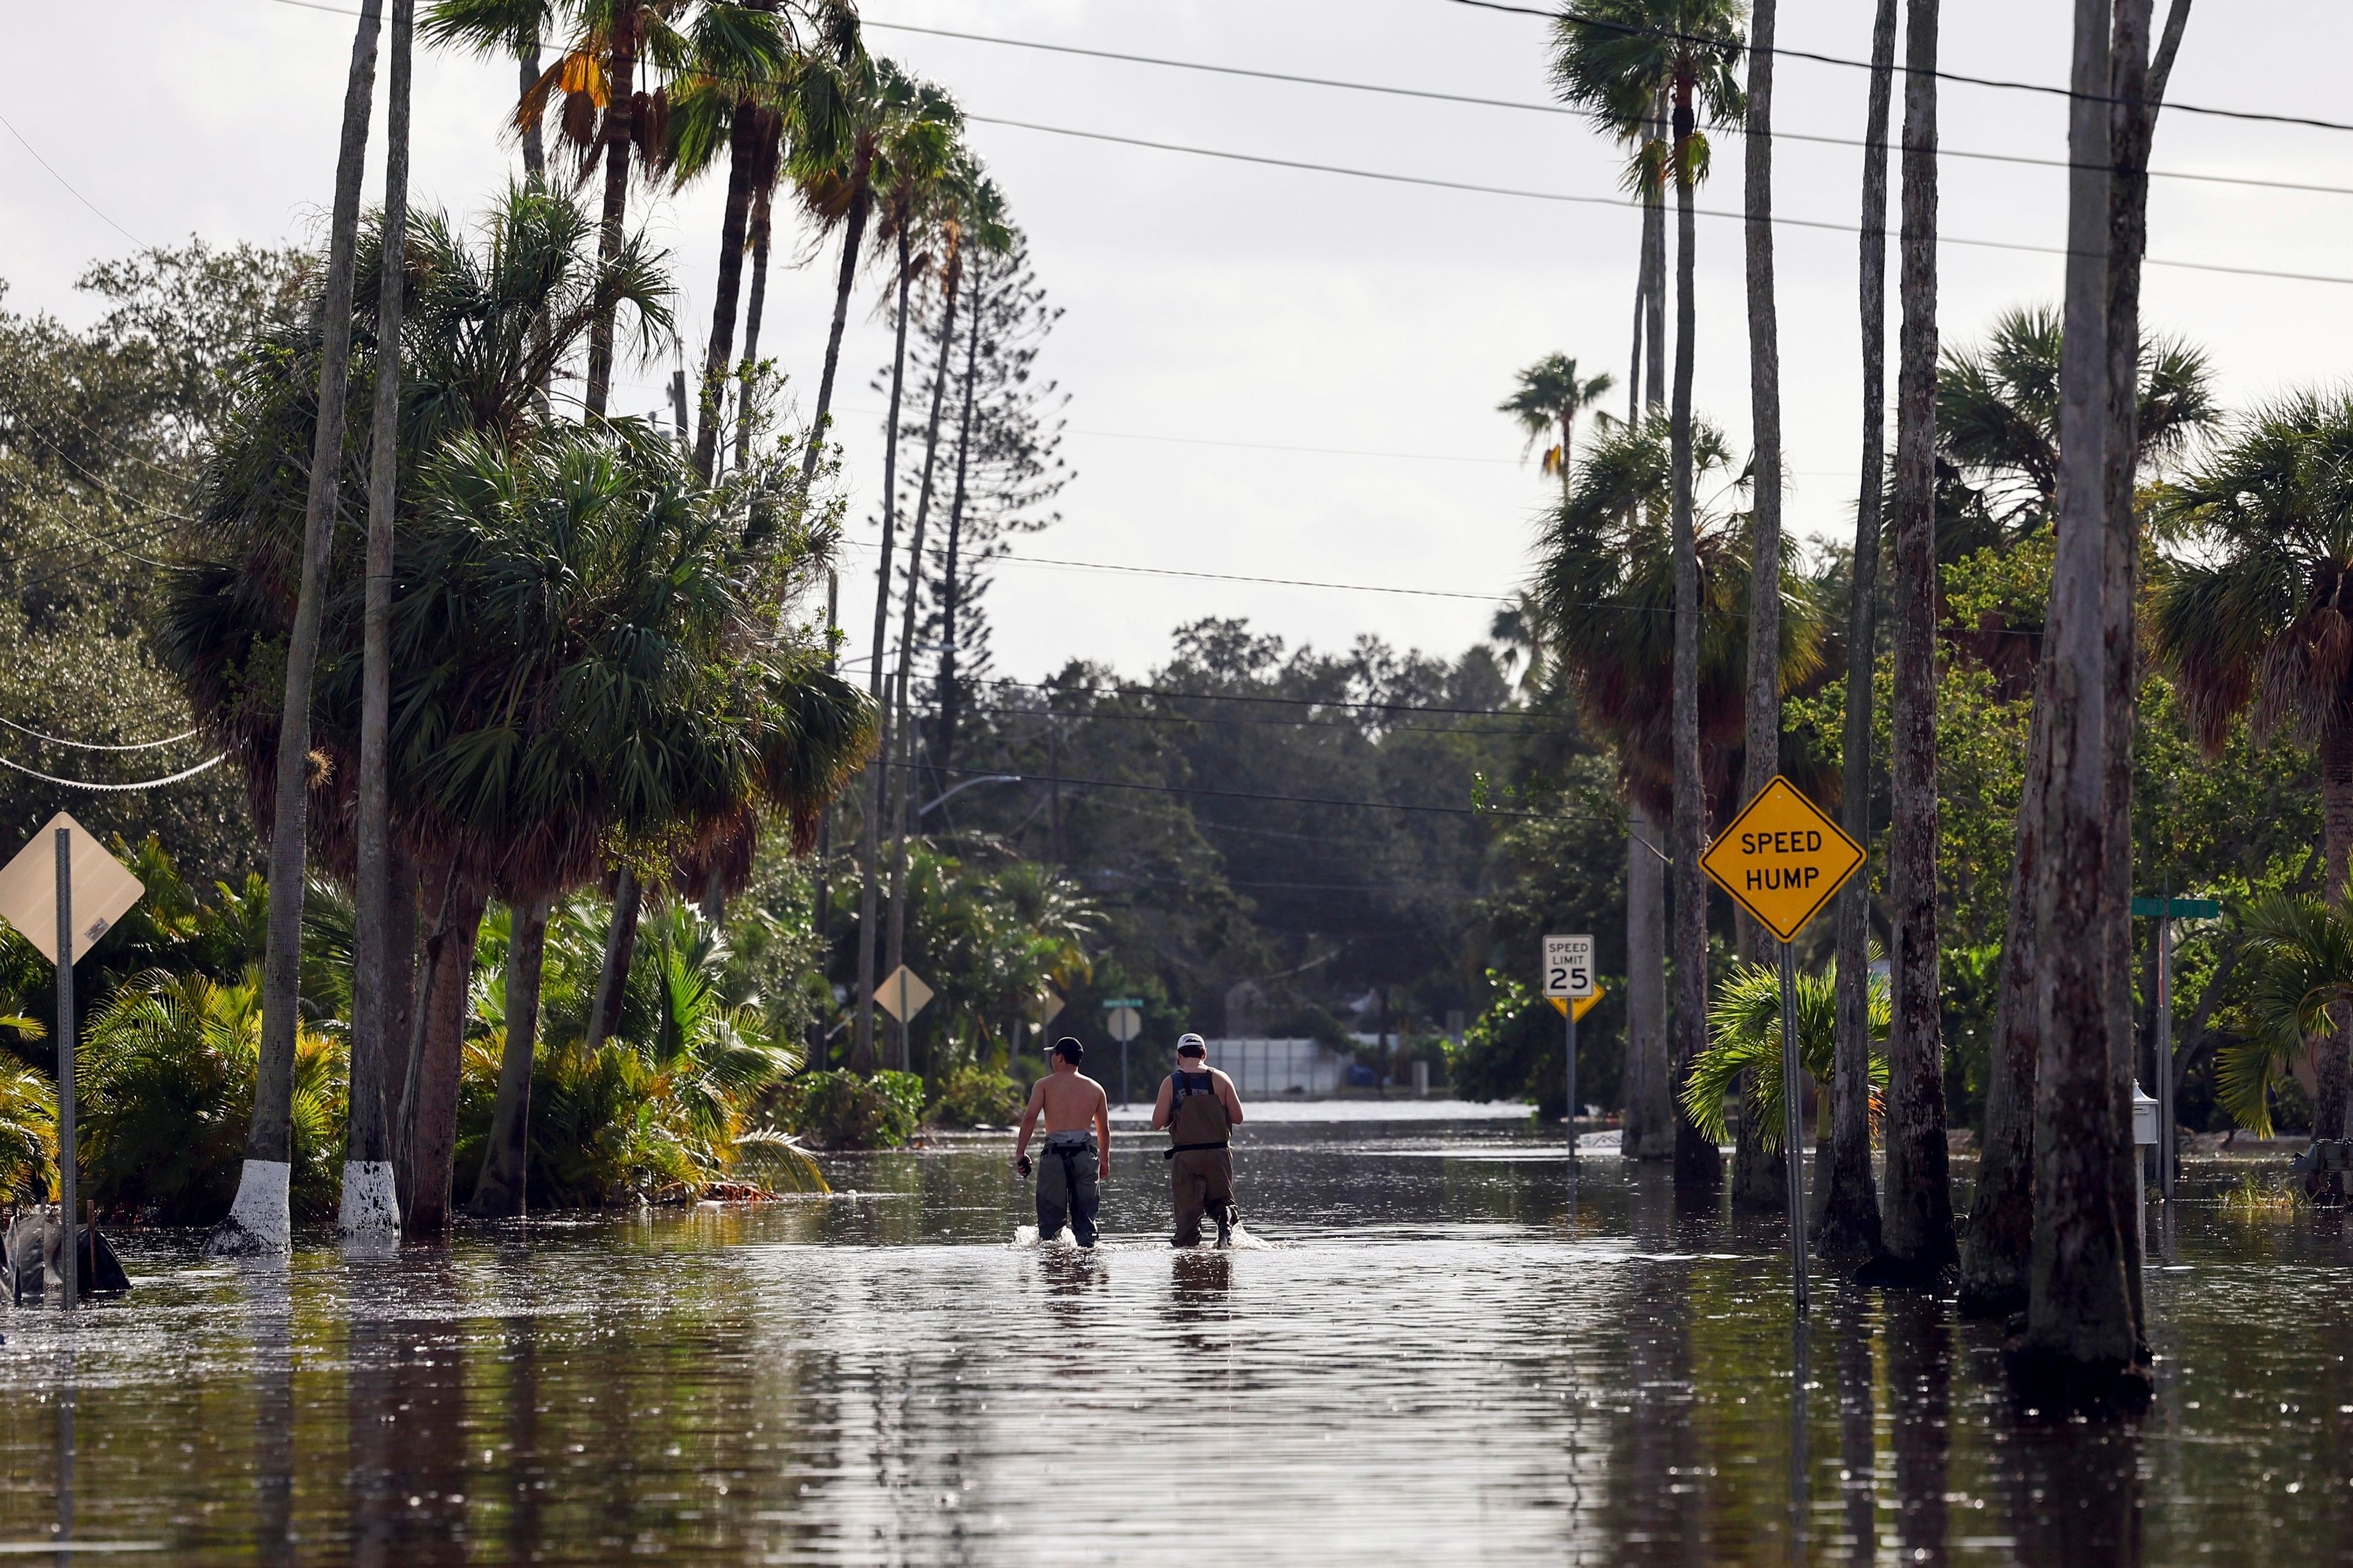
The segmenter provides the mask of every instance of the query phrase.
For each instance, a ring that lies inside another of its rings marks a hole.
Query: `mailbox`
[[[2159,1131],[2158,1102],[2144,1091],[2136,1081],[2132,1092],[2132,1114],[2133,1142],[2137,1146],[2152,1146],[2158,1143]]]

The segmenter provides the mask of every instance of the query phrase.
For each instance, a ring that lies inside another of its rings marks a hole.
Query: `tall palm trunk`
[[[957,679],[957,643],[962,587],[961,566],[962,531],[967,497],[968,464],[976,415],[977,353],[987,300],[984,264],[976,262],[974,282],[975,298],[969,314],[966,361],[963,374],[955,469],[943,581],[943,637],[937,690],[938,715],[932,762],[944,790],[949,768],[954,765],[955,742],[960,717],[960,696]]]
[[[505,1033],[492,1125],[469,1212],[477,1217],[518,1217],[526,1211],[530,1090],[538,1032],[546,934],[552,906],[548,898],[533,898],[512,905],[505,1004]]]
[[[894,843],[890,897],[888,963],[893,973],[904,960],[905,890],[910,837],[916,826],[910,816],[915,757],[914,731],[908,708],[917,607],[921,596],[924,542],[931,507],[945,388],[949,379],[961,268],[959,259],[949,258],[944,281],[942,327],[936,343],[936,356],[916,511],[909,541],[907,583],[902,600],[899,652],[892,700],[901,762],[890,782]],[[908,1018],[899,1020],[901,1070],[912,1069]]]
[[[728,187],[723,209],[719,263],[712,326],[702,382],[693,462],[700,479],[709,481],[714,470],[726,372],[733,356],[736,321],[759,148],[760,117],[756,104],[745,98],[735,104],[731,125]]]
[[[888,400],[883,487],[884,520],[878,558],[875,606],[869,665],[869,690],[881,710],[875,763],[869,768],[860,842],[861,892],[859,939],[858,1001],[852,1058],[853,1070],[866,1074],[874,1071],[874,1026],[881,826],[888,797],[886,788],[893,740],[891,710],[883,699],[892,557],[897,518],[896,470],[903,384],[909,302],[913,273],[909,230],[902,221],[897,238],[897,287],[893,360]]]
[[[473,962],[486,901],[485,893],[462,882],[454,889],[447,920],[428,973],[407,1165],[405,1228],[410,1236],[427,1236],[446,1230],[449,1217],[465,1025],[469,1015]]]
[[[545,168],[543,132],[539,118],[535,116],[521,126],[521,147],[527,181],[534,184],[544,181]],[[542,75],[541,54],[535,31],[520,44],[517,50],[519,82],[519,100],[528,99]]]
[[[632,868],[625,865],[618,873],[596,988],[593,997],[585,1035],[586,1048],[594,1052],[618,1025],[643,903],[643,887]]]
[[[2340,721],[2323,731],[2319,749],[2323,820],[2322,846],[2324,896],[2333,907],[2343,910],[2348,902],[2348,863],[2353,861],[2353,727]],[[2316,1136],[2345,1136],[2348,1079],[2348,1033],[2337,1011],[2332,1011],[2333,1026],[2328,1036],[2307,1042],[2315,1065],[2314,1125]]]
[[[389,622],[398,480],[401,344],[404,317],[407,169],[414,0],[393,0],[388,89],[386,180],[376,326],[377,359],[372,413],[372,448],[363,609],[363,703],[356,823],[353,1014],[348,1079],[346,1144],[338,1230],[346,1238],[375,1246],[397,1240],[399,1216],[382,1089],[386,1047],[385,952],[391,934],[388,777]]]
[[[400,1110],[406,1080],[407,1051],[417,1005],[418,957],[418,869],[412,857],[396,840],[388,849],[389,867],[385,941],[378,984],[384,1008],[384,1048],[380,1054],[381,1100],[386,1123],[386,1159],[397,1166]]]
[[[846,214],[835,303],[801,474],[804,489],[810,483],[822,455],[849,307],[855,281],[856,266],[871,209],[871,195],[865,185],[871,160],[861,159],[852,174],[852,193]]]
[[[1888,158],[1898,0],[1878,0],[1874,23],[1863,169],[1860,289],[1862,371],[1862,428],[1858,512],[1852,571],[1841,804],[1841,826],[1858,845],[1871,843],[1872,743],[1883,472]],[[1868,1259],[1882,1245],[1877,1194],[1871,1161],[1869,1107],[1869,876],[1859,873],[1839,895],[1831,1144],[1816,1245],[1824,1258],[1845,1262]]]
[[[237,1192],[229,1215],[211,1239],[215,1253],[284,1252],[290,1243],[291,1118],[305,866],[311,692],[322,609],[323,571],[332,534],[342,471],[357,227],[383,0],[364,0],[350,63],[330,234],[330,256],[321,321],[322,352],[318,411],[308,489],[295,616],[288,647],[276,768],[264,990],[264,1018],[253,1110]]]
[[[1674,109],[1675,191],[1677,213],[1676,336],[1671,435],[1672,499],[1671,509],[1675,607],[1672,660],[1672,855],[1674,865],[1674,1004],[1675,1080],[1680,1085],[1704,1047],[1707,983],[1706,895],[1699,861],[1706,832],[1699,733],[1698,652],[1700,604],[1694,515],[1692,405],[1695,355],[1695,221],[1691,174],[1684,154],[1694,123],[1688,86],[1678,82]],[[1712,1187],[1722,1180],[1716,1147],[1681,1112],[1677,1118],[1675,1179],[1678,1188]]]
[[[1641,1160],[1671,1159],[1676,1147],[1677,1116],[1667,1059],[1665,973],[1666,942],[1666,831],[1639,795],[1630,801],[1627,875],[1628,1036],[1623,1142],[1624,1157]]]
[[[1755,0],[1751,14],[1745,166],[1745,240],[1754,454],[1743,799],[1754,798],[1778,772],[1782,466],[1778,341],[1772,231],[1772,103],[1776,0]],[[1801,1158],[1797,1150],[1767,1151],[1761,1119],[1750,1114],[1745,1096],[1732,1195],[1736,1205],[1778,1209],[1787,1203],[1788,1160]],[[1738,918],[1751,959],[1762,959],[1771,947],[1771,934],[1744,915]]]
[[[2052,717],[2049,780],[2042,798],[2021,808],[2043,813],[2044,837],[2034,903],[2039,929],[2036,1016],[2041,1045],[2035,1113],[2035,1212],[2026,1331],[2011,1360],[2022,1388],[2063,1405],[2147,1392],[2126,1269],[2129,1197],[2117,1190],[2118,1143],[2128,1136],[2109,1052],[2107,956],[2098,940],[2105,895],[2105,727],[2108,680],[2103,615],[2106,574],[2107,255],[2110,205],[2112,49],[2107,0],[2077,0],[2074,16],[2068,258],[2061,382],[2061,473],[2052,604],[2062,635],[2046,642]]]
[[[1677,1075],[1670,1067],[1666,969],[1668,829],[1638,797],[1630,803],[1627,912],[1629,1064],[1625,1138],[1634,1159],[1664,1160],[1675,1154],[1681,1120],[1673,1091]],[[1666,290],[1664,190],[1662,186],[1644,193],[1636,328],[1641,349],[1629,394],[1654,415],[1666,407],[1664,302]],[[1663,135],[1665,112],[1662,106],[1652,122],[1651,134]]]
[[[1890,881],[1893,1005],[1883,1222],[1883,1253],[1898,1268],[1918,1278],[1941,1273],[1957,1256],[1948,1176],[1939,1008],[1936,874],[1938,825],[1936,741],[1937,572],[1935,538],[1935,404],[1936,344],[1936,79],[1938,0],[1910,0],[1907,23],[1896,472],[1897,521],[1894,657]]]
[[[745,321],[745,341],[739,379],[735,443],[735,466],[740,469],[749,464],[752,430],[751,416],[767,279],[772,225],[773,183],[763,183],[754,195],[748,238],[753,258],[753,273]]]
[[[599,240],[599,266],[609,267],[620,251],[624,237],[630,158],[633,149],[633,120],[638,36],[642,9],[640,0],[620,0],[612,17],[607,72],[609,94],[600,133],[606,148],[605,186]],[[598,312],[591,327],[585,404],[586,412],[593,417],[606,414],[613,366],[617,305],[608,305]]]

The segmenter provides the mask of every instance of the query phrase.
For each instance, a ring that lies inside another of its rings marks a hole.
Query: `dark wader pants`
[[[1232,1202],[1232,1164],[1229,1148],[1178,1151],[1171,1159],[1175,1222],[1174,1246],[1193,1247],[1200,1241],[1203,1216],[1229,1214]]]
[[[1099,1207],[1097,1179],[1099,1151],[1092,1133],[1050,1133],[1038,1159],[1036,1197],[1039,1234],[1041,1243],[1060,1236],[1068,1221],[1080,1246],[1092,1247],[1096,1239],[1096,1217]]]

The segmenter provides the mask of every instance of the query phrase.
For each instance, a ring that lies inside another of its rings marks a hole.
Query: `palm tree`
[[[1872,742],[1883,486],[1887,144],[1891,118],[1897,0],[1878,0],[1874,21],[1863,170],[1860,283],[1862,386],[1862,453],[1854,551],[1852,560],[1842,741],[1841,826],[1858,845],[1871,843]],[[1817,1249],[1827,1261],[1859,1262],[1876,1255],[1881,1244],[1877,1191],[1872,1166],[1869,1108],[1861,1086],[1871,1047],[1866,977],[1869,944],[1869,878],[1854,877],[1839,895],[1837,911],[1837,1037],[1831,1160],[1822,1176]]]
[[[1724,979],[1711,1013],[1711,1043],[1681,1091],[1683,1108],[1705,1135],[1719,1142],[1729,1134],[1726,1099],[1746,1078],[1744,1120],[1757,1126],[1767,1149],[1778,1152],[1785,1122],[1778,966],[1741,963]],[[1796,986],[1796,1018],[1799,1064],[1807,1074],[1834,1086],[1836,975],[1799,974]],[[1883,1046],[1890,1011],[1886,981],[1874,975],[1868,978],[1870,1050],[1863,1090],[1868,1112],[1876,1108],[1888,1075]]]
[[[388,631],[399,458],[400,345],[406,284],[406,196],[414,0],[394,0],[388,91],[386,173],[376,325],[379,342],[373,402],[363,621],[363,691],[355,851],[355,925],[347,1129],[339,1230],[346,1238],[378,1246],[396,1240],[400,1220],[383,1093],[386,1051],[385,956],[391,942],[392,881],[386,739],[389,713]]]
[[[278,778],[269,861],[270,914],[263,993],[264,1029],[244,1164],[231,1213],[209,1244],[216,1254],[284,1253],[290,1244],[290,1180],[301,951],[301,913],[306,871],[304,821],[308,802],[302,781],[310,743],[311,698],[324,593],[323,573],[341,482],[360,200],[383,0],[364,0],[347,80],[320,334],[317,404],[292,618],[284,652],[284,691],[274,771]]]
[[[2147,1395],[2147,1382],[2129,1281],[2129,1228],[2116,1185],[2118,1142],[2129,1137],[2108,1035],[2108,958],[2098,938],[2108,896],[2103,879],[2106,828],[2105,713],[2109,685],[2104,601],[2107,590],[2106,436],[2110,382],[2106,261],[2110,204],[2111,6],[2104,0],[2079,0],[2074,15],[2068,266],[2061,386],[2062,464],[2045,660],[2051,741],[2043,795],[2021,802],[2021,815],[2040,814],[2042,840],[2033,901],[2037,931],[2034,1016],[2041,1037],[2034,1101],[2035,1199],[2026,1330],[2010,1359],[2021,1388],[2075,1405],[2089,1392]]]
[[[887,397],[882,487],[882,530],[877,555],[875,605],[869,666],[869,694],[885,710],[881,756],[892,754],[889,709],[884,702],[888,623],[898,510],[897,476],[910,300],[920,266],[913,246],[953,170],[961,115],[947,97],[930,85],[889,70],[883,80],[884,100],[898,107],[872,167],[876,184],[876,249],[895,258],[894,348]],[[880,834],[887,799],[888,765],[872,770],[867,780],[860,844],[861,889],[858,958],[858,1003],[851,1056],[854,1069],[872,1071],[878,905],[881,893]],[[911,591],[919,572],[910,575]]]
[[[2244,1011],[2253,1027],[2242,1037],[2223,1046],[2217,1053],[2217,1098],[2237,1123],[2262,1137],[2272,1136],[2271,1093],[2298,1055],[2312,1057],[2316,1072],[2335,1029],[2334,1014],[2353,1001],[2353,923],[2339,902],[2281,893],[2261,899],[2240,917],[2249,967]]]
[[[1683,1073],[1704,1047],[1706,982],[1705,887],[1698,861],[1705,839],[1699,709],[1700,587],[1694,527],[1692,386],[1695,366],[1694,237],[1694,186],[1709,170],[1710,147],[1699,126],[1702,116],[1719,123],[1740,111],[1743,92],[1733,71],[1740,52],[1738,0],[1601,0],[1556,21],[1555,84],[1562,99],[1585,110],[1604,131],[1622,140],[1635,140],[1662,93],[1672,108],[1672,142],[1643,141],[1638,155],[1652,166],[1635,173],[1635,183],[1672,176],[1677,202],[1676,344],[1672,421],[1672,481],[1671,504],[1676,588],[1673,668],[1674,800],[1672,839],[1675,880],[1675,1058]],[[1678,1185],[1712,1185],[1721,1178],[1716,1152],[1685,1119],[1679,1123],[1676,1165]]]
[[[1512,416],[1523,428],[1528,451],[1557,431],[1558,442],[1545,450],[1541,464],[1543,472],[1559,477],[1565,505],[1570,497],[1575,426],[1580,413],[1596,406],[1616,384],[1607,372],[1588,378],[1580,376],[1577,360],[1555,353],[1520,371],[1514,394],[1498,405],[1498,412]],[[1596,416],[1606,423],[1608,415]]]
[[[648,92],[638,87],[639,67],[675,68],[685,61],[688,45],[670,25],[689,0],[433,0],[423,28],[429,42],[487,53],[513,52],[522,39],[535,46],[551,33],[569,28],[570,36],[556,61],[525,87],[513,122],[529,135],[541,127],[552,100],[561,94],[559,134],[580,153],[583,180],[604,160],[604,184],[598,259],[608,268],[618,260],[628,240],[626,229],[630,157],[633,152],[651,166],[666,143],[670,98],[665,87]],[[584,409],[594,417],[607,409],[614,361],[617,319],[609,314],[596,320],[588,340]]]
[[[1894,1007],[1882,1223],[1883,1266],[1913,1278],[1933,1278],[1957,1258],[1948,1175],[1939,1017],[1936,883],[1936,633],[1937,619],[1935,495],[1935,405],[1936,344],[1936,180],[1938,0],[1908,0],[1898,360],[1894,678],[1891,757],[1892,803],[1888,880]]]

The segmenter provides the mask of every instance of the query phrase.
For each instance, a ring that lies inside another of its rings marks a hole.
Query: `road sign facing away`
[[[902,963],[882,981],[876,993],[876,1004],[902,1024],[909,1022],[934,995],[934,991]]]
[[[1141,1016],[1132,1007],[1121,1006],[1112,1011],[1107,1026],[1113,1038],[1124,1045],[1136,1037],[1141,1029]]]
[[[1783,943],[1791,942],[1865,858],[1863,851],[1838,826],[1783,777],[1777,775],[1755,796],[1703,855],[1701,864],[1709,876]]]
[[[70,962],[83,956],[143,894],[143,885],[68,814],[59,813],[0,872],[0,914],[53,963],[58,963],[55,831],[62,827],[69,832],[70,895],[75,931]]]
[[[1567,1016],[1573,1012],[1576,1020],[1581,1021],[1598,1004],[1606,993],[1597,982],[1589,995],[1573,1000],[1564,997],[1556,996],[1546,998],[1556,1010]]]
[[[1546,935],[1542,940],[1543,993],[1549,997],[1585,998],[1598,990],[1593,973],[1594,939],[1590,934]]]
[[[1041,1004],[1041,1023],[1050,1026],[1064,1009],[1066,1005],[1064,1000],[1060,994],[1050,990],[1046,994]]]

